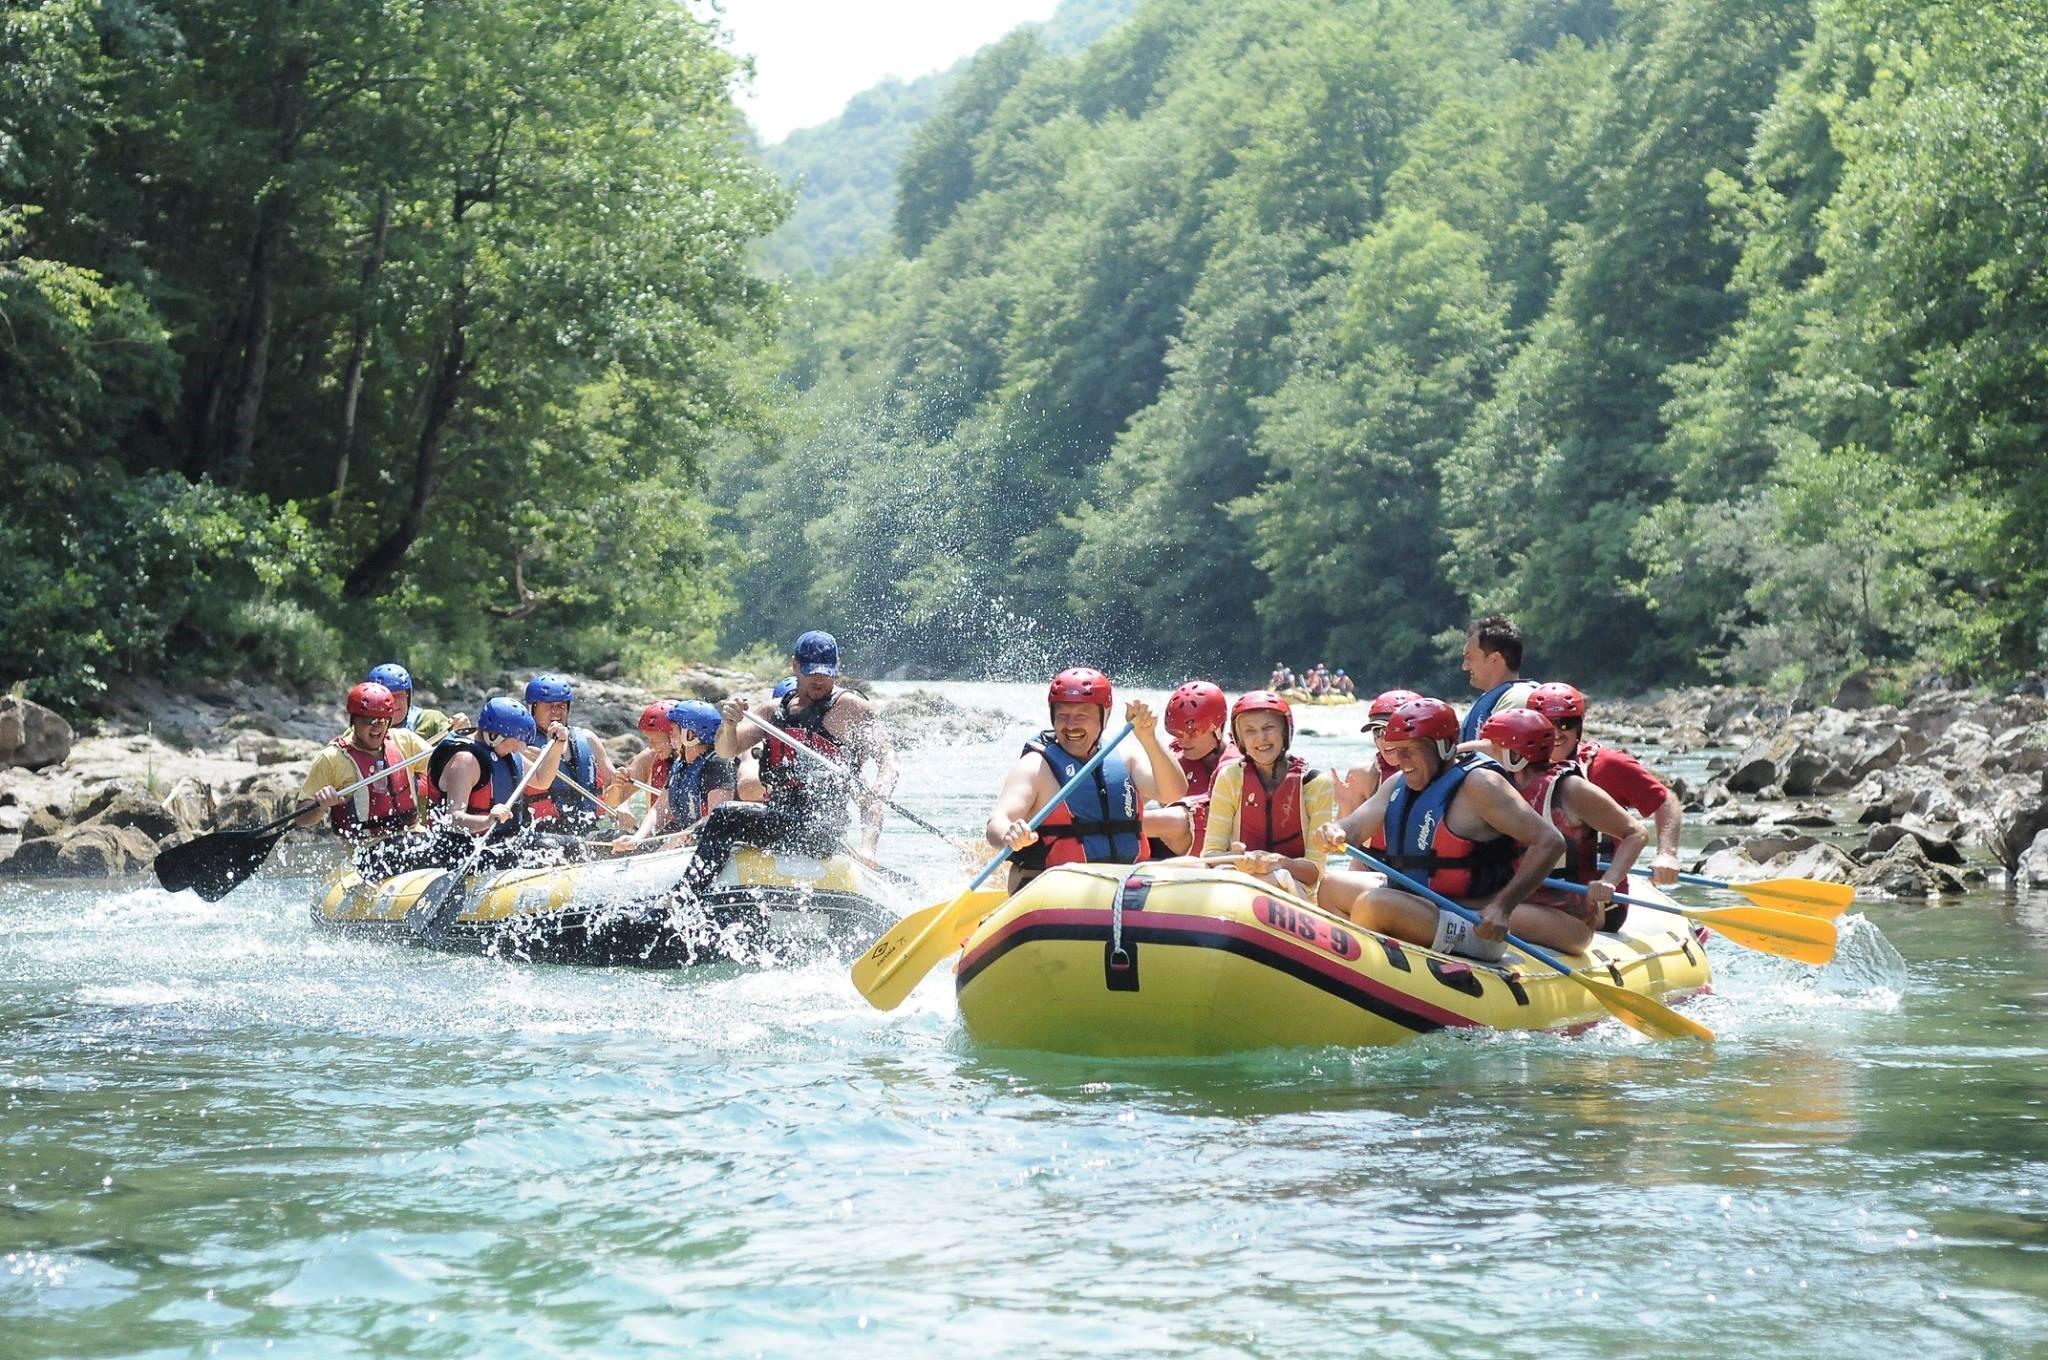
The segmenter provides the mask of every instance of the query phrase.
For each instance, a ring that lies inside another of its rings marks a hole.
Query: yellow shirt
[[[302,787],[302,796],[309,801],[324,787],[345,788],[361,779],[362,775],[352,758],[341,748],[330,743],[316,757]],[[427,749],[429,744],[413,732],[400,729],[389,733],[402,759],[408,759]],[[366,786],[351,796],[358,821],[366,821],[369,815],[369,790]],[[422,761],[410,767],[408,773],[417,776],[423,769],[426,762]]]
[[[1238,838],[1243,786],[1248,761],[1232,761],[1219,768],[1212,784],[1205,835],[1201,851],[1202,855],[1225,854]],[[1327,771],[1313,770],[1304,778],[1302,792],[1302,825],[1305,843],[1309,841],[1316,827],[1335,819],[1334,781]],[[1321,857],[1310,845],[1302,857],[1320,862]]]

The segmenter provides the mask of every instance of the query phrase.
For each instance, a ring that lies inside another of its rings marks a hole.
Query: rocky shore
[[[1936,898],[1999,882],[2048,887],[2048,699],[1941,690],[1920,693],[1903,706],[1873,703],[1867,691],[1851,685],[1831,705],[1797,710],[1753,691],[1719,688],[1679,691],[1648,703],[1599,705],[1588,720],[1591,734],[1632,746],[1655,768],[1659,751],[1733,748],[1708,761],[1709,777],[1696,787],[1673,781],[1685,804],[1688,827],[1711,832],[1695,870],[1730,880],[1793,876],[1848,882],[1869,893],[1901,898]]]

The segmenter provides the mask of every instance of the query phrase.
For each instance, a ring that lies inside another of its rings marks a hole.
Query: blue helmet
[[[527,744],[532,744],[539,734],[530,710],[518,700],[502,696],[487,700],[477,720],[478,729],[489,736],[504,737],[515,737]]]
[[[793,676],[786,676],[775,683],[772,692],[772,699],[779,700],[785,698],[797,688],[797,678]]]
[[[552,673],[543,673],[528,680],[524,693],[525,701],[528,706],[544,702],[571,702],[573,698],[573,687],[566,678]]]
[[[393,662],[381,664],[372,668],[368,673],[367,680],[384,686],[395,693],[410,693],[413,688],[413,681],[408,671],[403,665]]]
[[[707,745],[715,741],[723,719],[715,706],[702,700],[687,700],[674,703],[669,710],[670,721],[679,729],[688,729],[694,731],[699,741]]]

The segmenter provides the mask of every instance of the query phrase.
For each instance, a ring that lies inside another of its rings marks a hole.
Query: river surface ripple
[[[893,1015],[870,1011],[837,966],[655,973],[527,966],[333,938],[307,922],[314,882],[284,865],[214,906],[147,887],[0,889],[0,1356],[577,1356],[700,1350],[711,1354],[1196,1356],[1835,1355],[1859,1341],[1922,1357],[2048,1354],[2048,895],[1979,894],[1939,909],[1876,902],[1851,919],[1840,961],[1818,972],[1714,942],[1718,991],[1692,1009],[1722,1036],[1713,1048],[1649,1044],[1612,1022],[1584,1036],[1437,1036],[1395,1050],[1266,1052],[1220,1061],[1124,1063],[985,1049],[963,1035],[943,969]],[[999,741],[920,733],[898,801],[970,835],[1039,709],[1035,687],[962,684],[947,692],[1017,719]],[[906,908],[946,895],[965,879],[945,846],[899,821],[884,840],[885,860],[921,879]],[[1362,755],[1355,709],[1305,713],[1303,745],[1317,764]]]

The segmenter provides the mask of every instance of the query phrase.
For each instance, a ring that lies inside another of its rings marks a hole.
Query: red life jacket
[[[1575,822],[1557,799],[1557,790],[1565,777],[1585,777],[1575,761],[1551,766],[1538,780],[1522,791],[1525,799],[1533,809],[1550,820],[1563,836],[1566,843],[1565,858],[1553,875],[1582,883],[1591,883],[1598,875],[1598,832],[1588,824]]]
[[[1213,788],[1215,775],[1224,764],[1240,758],[1240,753],[1232,742],[1225,740],[1209,756],[1197,759],[1175,752],[1176,760],[1187,779],[1187,798],[1207,797]]]
[[[1280,784],[1269,793],[1257,768],[1250,761],[1245,762],[1237,840],[1249,851],[1265,851],[1296,858],[1307,855],[1303,821],[1303,784],[1314,775],[1302,757],[1290,755]]]
[[[772,735],[768,737],[760,759],[760,774],[771,805],[796,806],[808,810],[811,803],[828,799],[842,803],[847,793],[823,766],[799,753],[793,746]],[[799,742],[836,763],[846,763],[842,745],[823,728],[827,717],[841,695],[836,688],[825,701],[794,712],[792,706],[798,696],[793,692],[780,700],[777,725]]]
[[[654,787],[665,791],[668,785],[673,764],[673,756],[653,759],[650,764],[648,776],[645,782]]]
[[[395,741],[387,736],[382,753],[363,752],[346,735],[331,743],[344,751],[356,767],[360,779],[385,771],[386,775],[332,808],[329,817],[336,832],[346,837],[379,833],[412,823],[415,819],[418,801],[411,771],[399,768],[404,760]]]

